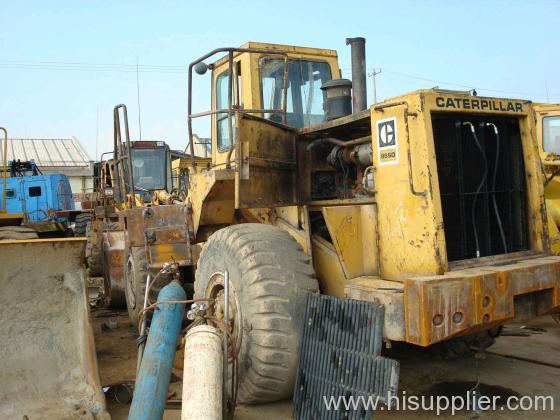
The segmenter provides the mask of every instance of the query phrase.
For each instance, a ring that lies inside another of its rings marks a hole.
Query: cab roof
[[[306,55],[310,56],[336,58],[337,54],[337,50],[315,48],[311,47],[305,47],[289,45],[258,42],[250,41],[240,46],[239,48],[246,48],[261,49],[277,51],[284,51],[288,53]],[[224,56],[214,62],[213,65],[218,66],[224,64],[227,60],[227,56]],[[241,53],[234,53],[235,57]]]

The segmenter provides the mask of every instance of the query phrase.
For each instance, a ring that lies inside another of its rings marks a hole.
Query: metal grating
[[[370,406],[367,410],[364,404],[358,404],[355,410],[345,410],[343,404],[336,410],[328,410],[324,398],[336,397],[370,398],[386,403],[389,395],[395,395],[398,388],[399,362],[380,356],[382,346],[384,318],[384,307],[380,304],[315,294],[308,294],[299,357],[299,364],[292,405],[294,419],[363,419],[370,418],[373,412]]]

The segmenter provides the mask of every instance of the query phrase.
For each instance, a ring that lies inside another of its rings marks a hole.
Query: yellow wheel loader
[[[110,159],[100,161],[96,168],[96,181],[94,191],[90,200],[85,206],[93,209],[94,216],[87,229],[88,246],[85,250],[89,276],[103,276],[106,295],[112,307],[122,307],[126,305],[127,288],[124,267],[129,255],[125,256],[125,232],[127,227],[123,224],[122,211],[137,207],[147,207],[179,202],[186,197],[185,183],[173,187],[173,179],[185,167],[179,163],[184,159],[174,158],[168,145],[162,141],[131,141],[128,126],[127,107],[122,104],[114,107],[114,149]],[[121,124],[124,123],[124,138],[122,133]],[[172,167],[176,160],[176,167]]]
[[[284,399],[293,392],[306,296],[308,292],[383,304],[384,308],[383,340],[421,346],[442,356],[455,356],[491,345],[504,322],[560,311],[560,258],[551,256],[544,191],[532,106],[529,101],[475,96],[469,93],[435,89],[414,91],[367,107],[365,84],[365,39],[353,38],[346,40],[352,47],[352,81],[342,78],[336,51],[312,48],[250,42],[239,48],[219,48],[190,63],[188,108],[189,148],[192,158],[187,199],[183,204],[126,210],[124,217],[131,264],[127,271],[142,278],[157,275],[166,262],[179,262],[184,287],[196,297],[213,299],[210,317],[223,324],[225,307],[229,307],[230,326],[238,367],[238,401],[253,403]],[[192,122],[203,117],[211,119],[211,164],[206,170],[196,171]],[[193,112],[193,70],[202,75],[210,70],[212,110]],[[229,272],[230,290],[229,306],[224,304],[224,270]],[[135,288],[135,301],[141,301],[144,287]]]
[[[319,289],[323,294],[382,302],[385,306],[385,338],[389,341],[401,341],[433,349],[446,354],[490,345],[499,327],[506,321],[559,310],[559,260],[550,256],[544,196],[530,104],[525,101],[470,96],[462,93],[433,90],[413,92],[366,108],[363,78],[363,56],[353,60],[353,113],[340,103],[348,93],[348,85],[341,82],[335,51],[251,43],[241,48],[217,51],[227,55],[208,67],[212,69],[212,170],[191,176],[190,198],[195,241],[206,241],[197,263],[195,289],[198,296],[218,296],[221,282],[210,273],[232,267],[227,261],[240,261],[231,278],[239,315],[237,328],[245,365],[240,368],[240,398],[253,401],[284,397],[292,390],[289,385],[295,366],[297,320],[302,316],[297,298],[303,290]],[[190,69],[204,70],[202,62],[213,54],[194,62]],[[299,251],[288,251],[287,239],[299,243]],[[283,350],[279,365],[275,366],[278,348]],[[189,114],[189,122],[201,114]]]

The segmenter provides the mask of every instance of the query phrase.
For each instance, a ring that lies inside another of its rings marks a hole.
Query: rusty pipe
[[[361,37],[356,37],[354,38],[346,38],[346,45],[350,45],[351,49],[352,84],[353,112],[354,113],[367,109],[367,96],[366,75],[365,38]]]
[[[340,140],[335,138],[329,138],[331,137],[323,138],[319,139],[312,142],[307,146],[307,150],[310,150],[319,145],[323,143],[329,143],[338,146],[343,147],[347,147],[361,144],[371,142],[372,138],[370,134],[367,136],[361,137],[353,140],[347,141]]]
[[[114,119],[114,157],[113,155],[114,163],[114,168],[116,171],[116,175],[118,178],[118,182],[119,196],[122,201],[125,202],[126,190],[126,182],[124,172],[122,165],[123,160],[122,153],[123,155],[122,146],[120,123],[119,116],[117,107],[114,107],[113,113]]]
[[[119,151],[121,152],[119,158],[123,158],[127,160],[127,164],[128,172],[127,181],[132,194],[132,198],[131,203],[132,207],[136,207],[135,197],[135,193],[132,164],[131,151],[131,146],[129,130],[127,108],[125,104],[119,104],[114,107],[114,113],[116,117],[116,126],[118,130],[119,145],[120,147]],[[122,147],[122,139],[120,127],[120,120],[119,109],[123,109],[123,116],[125,127],[125,139],[127,151],[126,157],[124,154]]]

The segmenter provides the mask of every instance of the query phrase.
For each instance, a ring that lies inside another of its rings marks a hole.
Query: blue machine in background
[[[33,160],[26,162],[16,161],[8,163],[9,178],[6,178],[6,209],[9,214],[24,213],[23,223],[33,227],[40,232],[63,230],[67,228],[66,224],[69,220],[69,214],[75,210],[71,187],[67,176],[62,174],[54,174],[42,175]],[[3,186],[4,180],[0,178],[0,195],[4,190]]]

